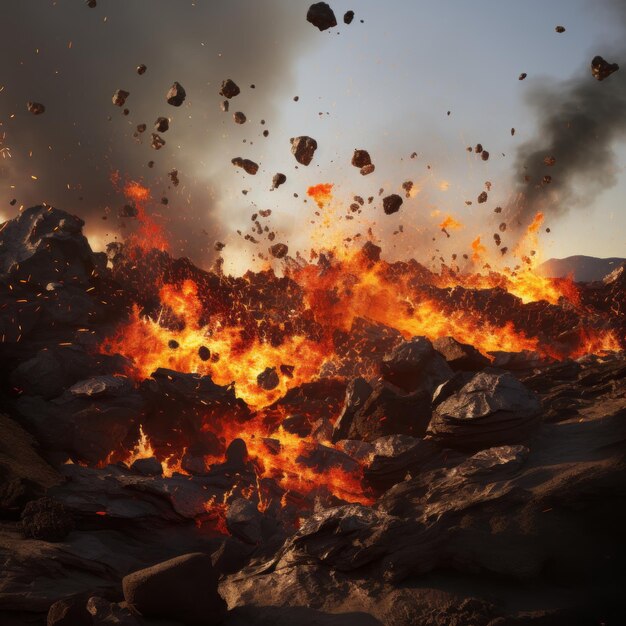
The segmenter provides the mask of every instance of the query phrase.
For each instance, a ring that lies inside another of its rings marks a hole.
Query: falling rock
[[[540,422],[541,414],[541,405],[539,399],[518,380],[509,373],[489,368],[476,374],[458,391],[437,406],[428,430],[428,437],[442,446],[462,450],[478,450],[498,446],[522,443],[528,439]]]
[[[178,176],[178,170],[174,169],[173,169],[168,172],[168,176],[175,187],[179,185],[180,182]]]
[[[203,361],[207,361],[211,358],[211,353],[209,348],[205,346],[200,346],[198,349],[198,354],[199,358]]]
[[[130,95],[129,92],[121,89],[118,89],[112,97],[112,101],[115,106],[121,107],[125,104],[127,97]]]
[[[31,101],[27,102],[27,110],[34,115],[39,115],[44,113],[45,111],[45,107],[43,104],[36,102],[29,102]]]
[[[595,56],[591,63],[591,70],[593,77],[599,81],[603,80],[615,72],[619,70],[619,65],[616,63],[610,63],[600,56]]]
[[[236,157],[231,160],[232,164],[243,169],[247,173],[251,175],[256,175],[259,167],[257,163],[253,161],[248,159],[244,159],[240,157]]]
[[[477,201],[480,204],[487,202],[488,196],[487,192],[484,191],[478,196]]]
[[[244,113],[239,111],[233,114],[233,118],[235,123],[240,125],[245,123],[247,119]]]
[[[218,592],[218,576],[214,569],[210,555],[199,553],[189,553],[129,574],[122,579],[124,598],[130,610],[146,618],[167,619],[186,624],[193,624],[210,626],[222,622],[226,611],[226,604]]]
[[[344,23],[348,25],[351,24],[354,18],[354,11],[350,10],[344,14],[343,19]]]
[[[483,161],[487,161],[489,159],[490,155],[490,154],[487,150],[483,150],[481,154],[481,158]]]
[[[72,517],[63,504],[49,497],[44,497],[27,503],[21,514],[20,527],[25,537],[52,542],[62,541],[74,528],[74,523]]]
[[[335,14],[328,4],[324,2],[319,2],[311,5],[308,10],[306,20],[315,26],[321,31],[328,29],[337,25]]]
[[[152,140],[151,144],[152,148],[156,150],[160,150],[165,144],[166,143],[164,139],[159,135],[155,133],[152,133]]]
[[[260,387],[265,390],[269,391],[276,388],[280,381],[275,367],[268,367],[257,376],[257,382]]]
[[[158,117],[155,123],[154,127],[155,131],[162,133],[167,131],[169,128],[169,119],[165,117]]]
[[[183,87],[178,82],[174,82],[169,90],[166,95],[166,99],[169,105],[178,107],[182,105],[186,97],[186,93]]]
[[[523,80],[527,77],[527,73],[521,73],[518,78],[521,82]]]
[[[273,244],[269,249],[270,254],[275,258],[281,259],[286,256],[288,252],[288,246],[282,243]]]
[[[227,79],[222,82],[219,94],[225,98],[230,99],[236,96],[240,93],[240,89],[236,83],[231,79]],[[228,110],[228,105],[226,105],[226,110]]]
[[[374,172],[375,170],[375,165],[373,164],[363,166],[360,170],[360,174],[364,176],[368,175]]]
[[[292,145],[291,150],[296,160],[301,164],[308,166],[311,162],[318,146],[316,140],[307,136],[299,136],[290,140]]]
[[[473,346],[459,342],[452,337],[442,337],[433,341],[433,348],[442,355],[450,367],[455,371],[478,371],[488,366],[490,362],[488,358],[484,356],[477,350]]]
[[[141,64],[136,67],[137,74],[142,75],[147,71],[147,67],[145,64]]]
[[[119,214],[119,218],[130,218],[137,217],[138,211],[136,207],[130,204],[126,204],[120,209]]]
[[[388,215],[398,212],[403,202],[402,198],[396,194],[392,194],[383,198],[383,205],[384,213]]]
[[[358,168],[362,168],[366,166],[371,165],[371,158],[367,150],[361,149],[355,149],[353,156],[351,161],[352,165]]]
[[[564,33],[566,31],[565,27],[561,25],[557,25],[555,28],[555,31],[560,34],[560,33]]]
[[[273,176],[272,183],[272,190],[276,189],[280,186],[286,182],[287,178],[283,173],[278,173]]]

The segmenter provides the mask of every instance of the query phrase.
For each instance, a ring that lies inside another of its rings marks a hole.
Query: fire
[[[333,200],[332,190],[334,185],[331,183],[322,183],[314,186],[310,186],[307,190],[307,195],[315,200],[319,208],[322,208]]]
[[[480,262],[483,258],[487,251],[487,248],[481,242],[481,237],[479,236],[472,242],[471,246],[473,251],[472,260],[476,263]]]
[[[447,216],[439,225],[440,230],[458,230],[462,228],[463,224],[458,221],[451,216]]]

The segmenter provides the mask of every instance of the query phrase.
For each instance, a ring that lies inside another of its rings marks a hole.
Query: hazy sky
[[[303,201],[309,184],[334,182],[338,203],[350,203],[353,195],[377,197],[354,224],[343,221],[346,236],[372,225],[389,254],[429,259],[435,246],[464,253],[476,234],[489,241],[500,220],[492,208],[509,202],[521,173],[513,171],[517,148],[535,137],[542,120],[528,102],[529,95],[549,84],[557,94],[567,92],[563,80],[589,81],[592,89],[621,89],[626,79],[624,24],[612,11],[618,2],[606,0],[513,0],[331,1],[339,26],[321,33],[304,19],[310,2],[295,0],[100,0],[93,10],[79,0],[2,0],[0,21],[3,25],[3,53],[0,59],[0,133],[13,158],[0,159],[1,219],[16,215],[18,207],[45,200],[82,216],[97,244],[124,231],[115,215],[124,201],[110,183],[111,171],[147,183],[156,199],[151,206],[172,234],[174,251],[208,264],[216,238],[227,242],[227,261],[236,268],[260,247],[242,242],[236,231],[250,232],[250,213],[270,208],[278,240],[306,249],[317,207]],[[545,257],[578,254],[626,256],[626,186],[624,138],[617,133],[606,150],[615,149],[614,185],[552,219],[548,206],[545,224],[552,230],[542,238]],[[400,193],[403,181],[412,180],[420,191],[394,216],[383,215],[377,189]],[[312,165],[298,167],[290,152],[289,137],[310,134],[320,144]],[[600,84],[590,76],[589,62],[598,53],[624,68]],[[173,117],[164,148],[156,153],[149,145],[150,128],[158,115]],[[220,112],[219,83],[231,76],[243,90],[231,103],[230,113]],[[350,163],[353,148],[368,148],[377,170],[365,178]],[[165,93],[175,79],[187,90],[186,104],[178,109],[165,104]],[[444,215],[452,215],[466,226],[447,240],[437,227]],[[253,159],[262,167],[251,177],[229,163],[236,156]],[[110,100],[118,87],[130,91],[127,118]],[[577,174],[575,187],[581,191],[598,177],[591,163],[588,172]],[[465,150],[480,141],[492,155],[487,163]],[[46,114],[34,117],[25,110],[28,99],[46,104]],[[289,181],[277,191],[269,191],[273,173],[285,172]],[[180,172],[181,187],[168,190],[167,172],[175,166]],[[487,204],[475,203],[487,180],[493,183]],[[230,114],[241,109],[249,119],[236,127]],[[132,137],[136,124],[149,125],[140,142]],[[351,25],[344,25],[341,16],[350,8],[357,14]],[[145,75],[138,77],[134,70],[140,62],[149,66]],[[167,206],[158,204],[162,194],[170,198]],[[567,32],[557,35],[555,25],[564,25]],[[391,235],[402,224],[405,234]]]

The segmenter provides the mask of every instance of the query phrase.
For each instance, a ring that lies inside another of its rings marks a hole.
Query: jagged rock
[[[403,202],[402,198],[396,194],[391,194],[383,198],[383,205],[384,213],[388,215],[398,212]]]
[[[82,595],[72,596],[59,600],[50,606],[47,616],[47,626],[93,626],[92,614],[86,609],[86,598]]]
[[[452,376],[453,372],[445,360],[434,348],[432,343],[426,337],[415,337],[410,340],[404,341],[394,348],[392,352],[385,355],[380,366],[381,375],[388,381],[408,392],[417,391],[425,391],[431,396],[437,386]]]
[[[231,503],[226,514],[226,524],[229,531],[232,535],[249,544],[255,545],[260,543],[263,538],[262,527],[263,516],[259,511],[256,505],[252,502],[243,498],[238,498]]]
[[[165,117],[160,116],[155,120],[154,128],[157,133],[161,133],[166,132],[169,128],[169,119]]]
[[[591,62],[591,70],[593,77],[600,81],[602,81],[615,72],[619,70],[619,65],[616,63],[609,63],[602,57],[598,55],[593,58]]]
[[[27,102],[27,110],[34,115],[40,115],[44,113],[46,108],[43,104],[36,102],[29,102],[31,101]]]
[[[69,388],[69,393],[76,398],[113,397],[118,397],[127,395],[132,389],[132,382],[125,376],[121,376],[103,375],[90,378],[76,383]]]
[[[308,10],[306,20],[315,26],[321,31],[328,29],[337,25],[335,14],[328,4],[324,2],[319,2],[311,5]]]
[[[283,258],[287,255],[288,251],[288,246],[282,243],[273,244],[269,249],[270,254],[275,258]]]
[[[130,470],[144,476],[159,476],[163,474],[163,468],[161,463],[154,457],[149,457],[147,458],[141,458],[134,461],[130,467]]]
[[[299,436],[300,437],[306,437],[310,435],[312,428],[307,417],[305,415],[297,414],[295,415],[291,415],[287,417],[282,421],[281,426],[285,431]]]
[[[348,25],[351,24],[354,18],[354,11],[350,10],[349,9],[344,15],[343,19],[344,23]]]
[[[272,190],[276,189],[280,186],[285,183],[287,179],[285,175],[281,173],[278,173],[273,176],[272,183]]]
[[[437,406],[428,430],[429,437],[441,445],[452,448],[470,450],[478,450],[500,445],[513,444],[526,441],[538,426],[541,415],[541,405],[537,397],[510,374],[489,369],[475,375],[460,391],[452,395]]]
[[[141,626],[140,623],[127,607],[122,605],[97,596],[92,596],[87,601],[86,608],[93,621],[92,622],[93,626],[107,626],[111,625],[124,626]]]
[[[373,391],[372,387],[365,379],[358,377],[350,381],[347,388],[343,407],[340,415],[335,423],[332,437],[332,441],[335,442],[347,438],[351,429],[352,423],[356,414],[363,406]]]
[[[300,136],[291,139],[291,150],[297,162],[306,166],[310,164],[317,149],[317,143],[315,139],[307,136]]]
[[[233,114],[233,119],[235,123],[240,125],[245,123],[248,120],[243,112],[238,111]]]
[[[355,167],[359,168],[359,169],[372,164],[370,155],[368,151],[363,149],[355,149],[353,154],[351,163]]]
[[[236,96],[240,93],[240,89],[235,82],[231,79],[227,79],[222,82],[219,94],[228,99],[230,99]]]
[[[48,497],[44,497],[28,503],[24,508],[21,515],[20,527],[25,537],[54,542],[62,541],[74,527],[74,520],[63,504]]]
[[[476,371],[488,366],[491,362],[471,345],[461,343],[450,337],[442,337],[433,341],[433,348],[442,355],[453,371]]]
[[[257,384],[263,389],[268,391],[273,389],[277,387],[280,381],[275,367],[268,367],[257,376]]]
[[[172,86],[169,90],[166,95],[166,99],[169,105],[178,107],[182,105],[186,97],[186,93],[183,87],[178,82],[174,82]]]
[[[208,626],[221,623],[226,611],[226,604],[217,591],[217,575],[213,567],[210,556],[202,553],[190,553],[126,575],[122,582],[125,600],[131,610],[146,618],[170,619],[187,624],[202,624]]]
[[[112,101],[115,106],[121,107],[125,104],[126,100],[130,93],[122,89],[118,89],[112,97]]]
[[[247,173],[251,175],[256,175],[259,167],[257,163],[249,159],[244,159],[241,157],[236,157],[231,160],[232,164],[243,169]]]

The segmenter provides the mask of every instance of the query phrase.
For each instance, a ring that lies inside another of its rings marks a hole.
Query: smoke
[[[16,206],[3,205],[3,214],[44,201],[85,218],[90,238],[110,239],[133,228],[132,220],[119,221],[118,212],[125,202],[111,183],[111,173],[118,170],[122,178],[141,180],[153,193],[150,211],[158,213],[171,237],[174,254],[184,253],[200,263],[208,261],[214,241],[220,237],[223,228],[215,209],[224,190],[220,184],[225,166],[231,168],[230,159],[243,151],[242,142],[262,144],[262,117],[270,124],[282,99],[291,98],[292,66],[316,34],[305,21],[306,5],[286,0],[190,0],[178,2],[167,0],[99,1],[93,10],[80,0],[4,0],[0,5],[4,54],[0,55],[0,137],[13,156],[0,160],[0,183],[5,201],[17,198]],[[231,113],[220,111],[219,86],[224,78],[233,78],[243,90],[231,103]],[[167,144],[157,152],[150,145],[154,122],[160,116],[171,117],[170,130],[162,135]],[[164,96],[174,81],[182,83],[188,95],[185,104],[178,109],[167,104]],[[117,88],[129,91],[127,116],[110,101]],[[37,117],[26,111],[26,101],[42,102],[47,110]],[[249,121],[242,127],[234,127],[232,111],[245,111]],[[167,174],[172,168],[179,170],[180,186],[173,188]],[[137,124],[147,124],[147,131],[135,138]],[[139,76],[135,67],[146,63],[148,72]]]
[[[615,143],[626,134],[626,49],[603,46],[600,53],[607,61],[619,63],[622,69],[600,82],[592,77],[590,65],[583,67],[573,79],[556,84],[540,83],[531,88],[527,100],[539,121],[537,136],[519,147],[517,152],[514,167],[518,193],[508,207],[509,221],[512,226],[527,225],[539,210],[553,219],[575,208],[584,208],[596,195],[617,183],[618,165],[614,148]],[[626,8],[623,2],[614,0],[612,8],[623,24],[626,35]],[[545,160],[552,157],[556,160],[553,165],[546,164]]]

